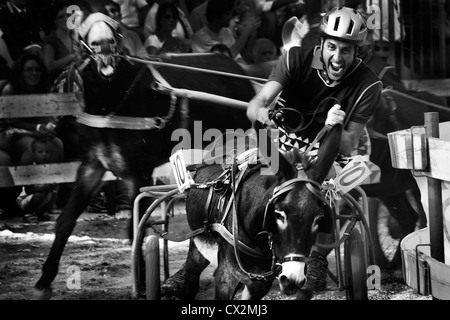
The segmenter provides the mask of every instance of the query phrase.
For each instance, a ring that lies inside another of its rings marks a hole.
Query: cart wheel
[[[402,231],[401,227],[405,222],[397,220],[379,200],[375,198],[369,198],[369,222],[373,243],[373,247],[376,265],[377,264],[381,269],[386,270],[399,265],[401,263],[400,246],[400,238],[395,235],[399,230]]]
[[[146,238],[145,244],[145,250],[144,254],[145,258],[145,268],[146,290],[146,300],[160,300],[160,272],[159,241],[159,237],[155,235],[151,235]]]
[[[345,241],[344,254],[344,268],[346,283],[346,297],[350,300],[367,300],[368,298],[366,280],[367,282],[367,268],[364,249],[364,244],[359,230],[354,227],[349,238]]]

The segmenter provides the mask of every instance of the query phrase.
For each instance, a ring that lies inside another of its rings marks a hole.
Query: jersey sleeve
[[[273,69],[268,79],[270,81],[275,81],[280,83],[284,88],[288,85],[292,78],[292,70],[301,70],[302,64],[299,59],[294,59],[296,51],[291,49],[289,50],[281,56],[278,62]]]
[[[382,81],[376,81],[370,85],[363,91],[353,107],[353,111],[351,115],[349,120],[356,123],[367,124],[368,122],[379,107],[381,103]]]

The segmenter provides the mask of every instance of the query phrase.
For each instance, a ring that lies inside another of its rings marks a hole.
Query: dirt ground
[[[115,217],[99,214],[86,213],[81,216],[65,249],[60,265],[58,274],[53,284],[53,300],[136,300],[132,295],[131,266],[131,243],[127,238],[127,227],[130,213]],[[0,300],[26,300],[33,299],[33,286],[40,276],[40,271],[48,253],[54,237],[53,233],[55,221],[27,224],[22,223],[20,217],[0,221]],[[410,288],[405,285],[400,275],[383,274],[380,290],[369,290],[369,300],[431,300],[431,297],[418,295]],[[187,250],[187,241],[183,242],[169,242],[169,274],[176,272],[185,259]],[[197,300],[210,300],[214,294],[212,279],[213,269],[208,266],[201,279],[201,288]],[[346,300],[345,292],[338,290],[334,282],[329,279],[328,290],[314,295],[313,300]],[[170,222],[170,231],[182,234],[187,231],[186,218],[182,212],[177,212]],[[288,297],[279,292],[277,280],[264,300],[294,300],[293,296]],[[75,270],[79,276],[77,286],[72,278]],[[331,253],[328,259],[331,266],[336,262]],[[161,267],[161,280],[165,276]],[[51,217],[56,221],[57,213]],[[136,299],[146,299],[142,296]]]

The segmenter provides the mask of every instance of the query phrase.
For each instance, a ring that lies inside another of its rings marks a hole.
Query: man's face
[[[326,39],[323,43],[322,55],[324,63],[328,76],[331,80],[336,81],[340,80],[351,66],[355,58],[355,45],[333,39]]]

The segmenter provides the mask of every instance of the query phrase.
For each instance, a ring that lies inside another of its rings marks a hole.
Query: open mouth
[[[330,60],[329,67],[330,74],[334,76],[335,77],[339,77],[343,75],[344,69],[344,64],[342,63],[336,63]]]

